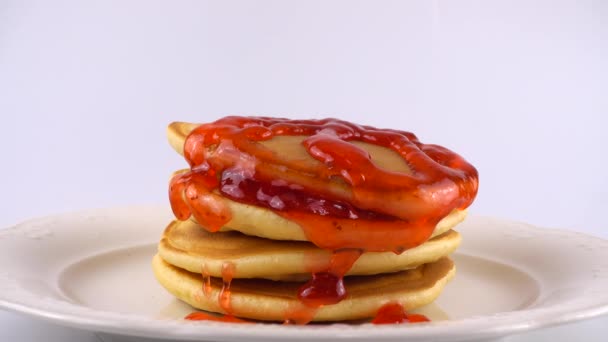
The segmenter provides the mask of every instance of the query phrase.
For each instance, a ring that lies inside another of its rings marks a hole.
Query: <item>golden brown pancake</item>
[[[303,136],[278,136],[272,139],[260,142],[263,145],[269,149],[278,153],[287,161],[302,161],[313,165],[321,163],[312,158],[308,152],[303,148],[301,143],[307,137]],[[350,142],[354,144],[368,152],[372,157],[376,165],[380,167],[394,172],[411,173],[411,170],[403,158],[391,150],[384,147],[363,142],[357,141]],[[196,124],[180,122],[174,122],[168,127],[167,134],[169,143],[175,151],[182,155],[184,143],[189,133],[200,125]]]
[[[289,184],[296,184],[306,189],[313,189],[320,195],[353,204],[359,208],[380,212],[404,219],[408,219],[406,212],[425,212],[428,208],[413,199],[409,191],[399,187],[378,189],[375,193],[365,197],[365,202],[370,206],[363,206],[353,192],[353,188],[340,177],[334,177],[327,179],[319,176],[325,168],[324,164],[310,155],[302,143],[308,136],[284,136],[280,135],[264,141],[250,141],[250,143],[260,147],[270,155],[278,156],[279,162],[263,162],[264,168],[257,168],[255,164],[261,162],[260,155],[244,161],[240,153],[215,153],[227,149],[214,145],[204,152],[205,158],[209,160],[217,158],[223,165],[238,165],[242,168],[255,168],[257,174],[263,172],[266,179],[279,179]],[[371,160],[378,168],[395,173],[410,174],[413,172],[407,163],[397,152],[385,147],[358,141],[349,141],[369,154]],[[170,144],[179,154],[183,155],[184,144],[189,134],[200,125],[191,123],[174,122],[167,128],[167,135]],[[224,142],[230,147],[232,142]]]
[[[218,195],[217,194],[216,200],[226,203],[232,214],[232,218],[220,231],[225,231],[236,230],[248,235],[256,236],[276,240],[309,241],[301,228],[298,224],[280,216],[272,211],[261,207],[239,203]],[[454,210],[437,224],[432,236],[437,236],[451,229],[464,220],[467,214],[467,210]]]
[[[318,248],[309,242],[293,241],[278,241],[245,235],[237,232],[223,232],[211,233],[192,221],[174,221],[166,228],[158,249],[159,255],[167,262],[180,268],[196,273],[204,272],[215,277],[221,277],[222,264],[229,262],[235,266],[234,278],[261,278],[277,280],[299,280],[308,279],[314,270],[323,270],[330,262],[331,252]],[[372,253],[363,253],[346,275],[366,275],[395,272],[416,267],[424,263],[433,262],[453,252],[460,245],[461,237],[456,231],[450,230],[419,246],[405,251],[399,255],[392,252]]]
[[[256,236],[274,240],[309,241],[304,232],[298,224],[273,212],[273,211],[266,208],[237,202],[223,196],[215,189],[211,194],[213,201],[217,203],[216,206],[225,206],[230,210],[231,218],[220,231],[228,231],[235,230],[248,235]],[[453,228],[464,220],[467,214],[467,209],[462,210],[454,210],[444,218],[438,222],[434,231],[432,237],[439,235]],[[186,170],[179,170],[172,175],[188,171]],[[196,222],[193,216],[189,219]]]
[[[161,285],[178,298],[196,308],[207,311],[232,314],[238,317],[267,321],[283,321],[298,313],[302,305],[297,297],[297,292],[302,283],[265,280],[259,279],[234,279],[230,286],[230,312],[226,312],[220,305],[219,295],[222,288],[222,279],[211,278],[211,285],[207,292],[203,290],[203,280],[200,274],[189,272],[167,263],[157,254],[152,261],[154,273]],[[313,317],[313,321],[341,321],[362,319],[372,317],[382,305],[391,302],[399,302],[407,311],[427,304],[435,300],[445,285],[456,274],[453,262],[447,258],[442,258],[435,262],[422,265],[414,269],[389,274],[366,276],[351,276],[344,279],[345,286],[348,290],[348,297],[337,304],[322,306]]]

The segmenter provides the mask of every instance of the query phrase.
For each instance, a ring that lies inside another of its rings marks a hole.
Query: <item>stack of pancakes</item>
[[[460,244],[461,236],[451,229],[465,218],[466,209],[454,209],[437,224],[430,238],[422,244],[398,254],[391,252],[363,252],[344,277],[344,286],[347,290],[347,297],[335,304],[309,308],[298,298],[298,290],[311,278],[311,274],[330,262],[332,251],[320,248],[308,241],[306,235],[298,224],[268,208],[232,200],[216,190],[211,197],[212,205],[228,208],[231,214],[229,221],[216,232],[211,232],[193,218],[172,221],[165,230],[158,247],[158,253],[153,260],[153,271],[160,284],[179,299],[198,309],[250,319],[266,321],[342,321],[372,318],[384,304],[399,303],[406,311],[428,304],[437,298],[446,284],[455,275],[455,266],[448,257]],[[279,136],[257,143],[285,158],[295,158],[310,163],[317,163],[302,146],[302,137]],[[408,165],[391,149],[357,141],[358,147],[368,152],[375,164],[388,171],[405,173],[410,172]],[[172,123],[168,130],[169,143],[178,153],[183,154],[185,141],[188,135],[198,125],[185,123]]]

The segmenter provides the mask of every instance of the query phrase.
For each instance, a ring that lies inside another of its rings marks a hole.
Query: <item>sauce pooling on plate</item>
[[[419,314],[408,314],[401,304],[397,303],[387,303],[380,308],[377,313],[375,317],[372,321],[373,324],[389,324],[412,323],[428,322],[430,321],[426,316]]]
[[[428,240],[439,221],[454,210],[467,208],[476,196],[479,177],[475,168],[458,155],[440,146],[421,143],[414,134],[396,130],[385,130],[362,126],[335,119],[315,120],[294,120],[258,117],[225,117],[213,123],[199,126],[190,133],[184,145],[184,155],[190,166],[190,170],[175,176],[171,181],[169,194],[173,211],[178,219],[184,220],[192,216],[209,231],[215,232],[232,219],[230,209],[214,198],[218,193],[234,201],[264,207],[285,218],[299,224],[309,241],[319,247],[333,252],[331,260],[325,269],[315,271],[311,280],[299,289],[298,299],[309,308],[338,303],[348,295],[342,279],[363,252],[400,252],[417,246]],[[317,164],[287,158],[260,143],[279,136],[305,136],[301,144]],[[410,173],[393,172],[377,166],[368,152],[351,142],[355,141],[377,145],[391,150],[399,155],[409,167]],[[303,184],[287,180],[303,180]],[[230,301],[224,298],[224,305]]]
[[[212,321],[230,323],[253,323],[245,320],[242,320],[231,315],[213,315],[203,312],[193,312],[185,317],[184,319],[194,321]]]

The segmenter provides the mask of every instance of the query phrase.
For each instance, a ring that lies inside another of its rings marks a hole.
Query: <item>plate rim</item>
[[[93,309],[66,301],[58,301],[64,309],[70,308],[74,312],[54,311],[50,308],[30,302],[19,302],[0,293],[0,308],[70,327],[122,335],[189,340],[199,340],[203,338],[248,338],[283,339],[287,338],[299,340],[314,338],[368,338],[369,324],[357,325],[348,325],[339,323],[323,326],[287,326],[271,324],[241,325],[218,322],[186,322],[179,320],[156,319],[145,316]],[[590,299],[588,295],[564,308],[553,306],[503,312],[491,315],[484,315],[449,321],[434,322],[418,325],[373,326],[374,338],[379,340],[399,338],[413,338],[439,340],[456,340],[466,338],[483,338],[498,337],[583,320],[608,314],[608,291],[598,298]],[[53,220],[78,220],[85,216],[112,216],[112,213],[129,211],[154,210],[167,211],[166,206],[156,205],[131,205],[103,208],[87,209],[29,219],[0,230],[0,238],[13,235],[38,222]],[[541,227],[522,222],[489,216],[470,214],[471,217],[527,227],[525,229],[548,233],[582,237],[600,244],[608,242],[602,238],[574,231]],[[519,318],[524,312],[526,320]],[[136,214],[131,220],[137,220]]]

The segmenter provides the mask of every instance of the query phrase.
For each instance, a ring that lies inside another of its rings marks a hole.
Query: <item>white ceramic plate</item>
[[[0,307],[39,317],[72,327],[116,334],[183,340],[216,340],[227,341],[258,340],[331,340],[335,339],[401,341],[409,338],[426,341],[448,341],[497,338],[511,333],[593,317],[608,312],[608,241],[576,233],[538,228],[525,224],[484,217],[470,217],[457,228],[463,236],[463,244],[454,257],[458,270],[456,278],[450,283],[437,302],[421,310],[432,319],[433,323],[387,326],[335,324],[331,325],[287,326],[275,324],[256,324],[248,325],[211,322],[189,322],[182,319],[191,309],[168,294],[156,282],[151,272],[150,261],[161,232],[172,217],[168,209],[162,206],[147,206],[94,210],[37,219],[0,231]]]

